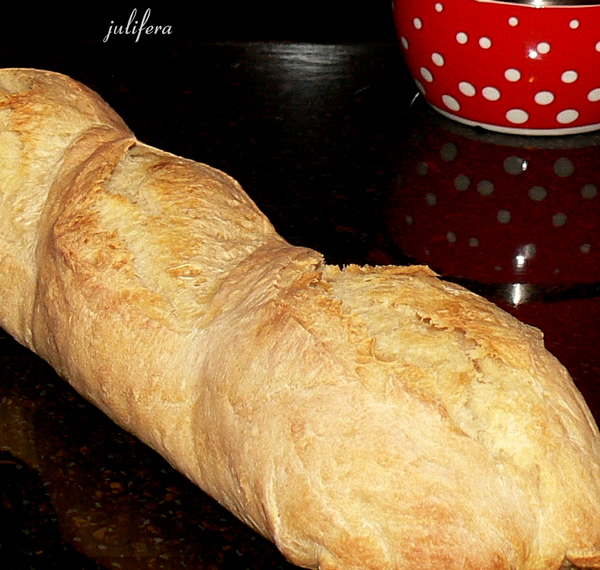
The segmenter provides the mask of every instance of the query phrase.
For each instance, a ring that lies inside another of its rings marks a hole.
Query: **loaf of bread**
[[[523,324],[476,295],[441,280],[425,267],[338,267],[325,264],[319,252],[286,243],[235,180],[215,169],[142,144],[98,95],[61,74],[27,69],[4,69],[0,75],[0,326],[44,359],[79,392],[147,444],[256,531],[273,541],[290,561],[306,568],[372,570],[405,569],[519,569],[600,568],[600,438],[594,419],[565,369],[545,350],[540,332]]]

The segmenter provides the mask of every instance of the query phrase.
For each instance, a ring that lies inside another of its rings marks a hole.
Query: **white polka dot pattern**
[[[529,118],[529,114],[525,111],[521,109],[512,109],[506,112],[506,116],[507,120],[511,123],[519,125],[527,122]]]
[[[500,92],[497,88],[493,87],[485,87],[482,91],[482,93],[483,97],[489,101],[497,101],[501,98],[501,94]]]
[[[468,42],[468,38],[467,34],[463,32],[459,32],[456,36],[456,41],[460,44],[465,44]]]
[[[516,82],[520,80],[521,78],[521,73],[518,69],[510,68],[505,71],[505,77],[508,81],[512,82]]]
[[[446,94],[442,96],[442,100],[445,106],[449,109],[456,112],[460,110],[460,105],[458,101],[453,97],[450,95]]]
[[[562,110],[557,116],[556,119],[558,123],[566,125],[572,123],[578,119],[579,114],[576,110],[572,109]]]
[[[588,93],[588,97],[587,97],[590,102],[596,102],[600,101],[600,88],[596,88],[594,89]]]
[[[438,53],[433,53],[431,58],[434,64],[440,67],[442,67],[445,63],[445,61],[442,55]]]
[[[554,100],[554,94],[549,91],[541,91],[536,93],[534,97],[535,102],[539,105],[547,105],[551,104]]]
[[[549,43],[545,42],[542,42],[537,45],[537,52],[540,54],[544,55],[549,53],[551,49],[551,47]]]
[[[406,24],[399,36],[413,74],[420,83],[419,89],[437,109],[456,119],[490,128],[523,134],[535,134],[542,129],[548,134],[572,133],[600,126],[600,79],[597,74],[600,64],[600,10],[587,12],[584,19],[580,10],[560,10],[549,7],[538,11],[516,4],[481,1],[469,6],[469,12],[478,11],[477,19],[465,13],[463,4],[472,0],[439,1],[421,0],[397,5],[397,11],[406,10]],[[543,25],[548,20],[552,25]],[[537,37],[532,43],[530,37]]]
[[[468,97],[472,97],[476,95],[476,90],[474,86],[470,83],[465,81],[461,81],[458,86],[461,93]]]
[[[570,83],[574,83],[578,78],[578,74],[576,71],[572,70],[566,70],[561,76],[561,81],[568,84]]]
[[[422,67],[420,71],[423,78],[426,81],[431,83],[434,79],[433,75],[429,69],[424,67]]]

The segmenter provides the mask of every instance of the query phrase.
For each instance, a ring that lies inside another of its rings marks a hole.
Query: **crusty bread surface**
[[[600,569],[600,439],[594,419],[565,369],[546,351],[540,334],[469,291],[440,280],[427,267],[338,267],[325,264],[317,251],[287,244],[236,181],[220,171],[142,144],[98,95],[63,74],[27,69],[4,69],[0,77],[0,326],[46,360],[85,397],[155,450],[247,524],[272,541],[295,565],[324,569],[559,569],[563,564]]]

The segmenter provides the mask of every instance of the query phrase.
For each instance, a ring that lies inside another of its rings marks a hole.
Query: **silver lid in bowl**
[[[506,3],[538,7],[555,6],[571,6],[575,7],[596,6],[600,6],[600,0],[476,0],[481,2],[498,3]]]

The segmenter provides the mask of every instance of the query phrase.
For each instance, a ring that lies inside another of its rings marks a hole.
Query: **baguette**
[[[48,362],[86,398],[151,447],[253,529],[273,541],[291,562],[310,569],[548,569],[575,566],[600,569],[600,438],[595,421],[564,367],[544,349],[542,335],[466,289],[442,281],[426,267],[339,267],[325,264],[319,252],[287,244],[236,181],[222,172],[141,143],[100,96],[63,74],[27,69],[0,69],[0,326]]]

